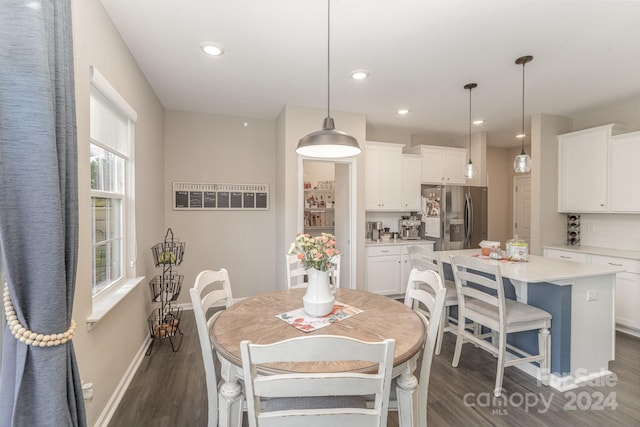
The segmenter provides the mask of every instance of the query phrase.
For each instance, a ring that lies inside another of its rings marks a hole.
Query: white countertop
[[[587,254],[607,256],[630,259],[640,260],[640,251],[625,250],[612,248],[608,248],[589,246],[580,246],[558,245],[543,245],[542,248],[554,249]]]
[[[479,249],[444,251],[438,252],[440,257],[441,262],[450,263],[449,256],[456,255],[476,256],[481,259],[484,259],[488,263],[500,265],[502,277],[529,283],[544,282],[555,282],[568,281],[579,278],[609,275],[624,271],[624,269],[619,267],[600,265],[594,265],[556,259],[533,255],[528,255],[528,262],[496,261],[482,256]]]
[[[401,239],[392,239],[388,240],[383,240],[377,241],[369,240],[365,240],[365,247],[374,246],[386,246],[407,245],[405,246],[414,245],[422,245],[426,244],[435,243],[433,240],[421,239],[405,240]]]

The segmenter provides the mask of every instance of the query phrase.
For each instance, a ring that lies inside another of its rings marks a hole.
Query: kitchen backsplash
[[[614,214],[586,214],[582,213],[580,223],[580,235],[581,245],[588,246],[615,248],[627,250],[640,250],[640,215],[628,214],[630,215]]]
[[[409,212],[366,212],[365,219],[367,221],[380,221],[383,223],[383,227],[388,227],[390,230],[390,232],[398,232],[399,221],[400,221],[402,215],[409,215]]]

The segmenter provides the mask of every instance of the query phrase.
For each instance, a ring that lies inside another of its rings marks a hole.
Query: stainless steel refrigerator
[[[487,239],[487,201],[488,191],[486,187],[443,185],[432,185],[422,184],[422,215],[421,238],[436,241],[434,250],[451,250],[473,248],[477,248],[480,241]]]

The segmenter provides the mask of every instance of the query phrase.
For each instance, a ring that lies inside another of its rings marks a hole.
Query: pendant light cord
[[[330,0],[327,0],[328,5],[327,10],[327,68],[327,117],[330,117]]]
[[[525,99],[525,67],[526,63],[524,62],[523,61],[522,68],[523,66],[522,79],[522,153],[524,153],[525,131],[524,117]]]
[[[472,88],[469,88],[469,121],[468,125],[469,129],[469,154],[468,152],[469,161],[471,161],[471,129],[472,111],[471,104],[472,100],[471,95]]]

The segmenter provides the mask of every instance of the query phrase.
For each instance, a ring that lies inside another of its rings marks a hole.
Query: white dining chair
[[[457,332],[457,318],[452,317],[450,313],[450,308],[458,305],[458,300],[455,281],[445,279],[442,264],[439,260],[437,253],[422,246],[408,246],[407,248],[411,269],[415,268],[421,270],[431,270],[436,272],[440,277],[446,290],[445,307],[442,320],[440,323],[435,351],[436,356],[440,354],[441,350],[444,332],[450,332],[454,334]],[[473,324],[467,327],[469,327],[476,331],[478,326]]]
[[[413,268],[410,274],[404,301],[405,305],[411,307],[420,317],[424,324],[426,335],[422,351],[421,362],[417,369],[418,382],[417,397],[418,408],[414,408],[418,414],[419,426],[426,427],[427,423],[427,409],[428,391],[431,367],[439,329],[445,308],[447,290],[443,287],[440,275],[432,270],[420,270]],[[403,400],[400,395],[407,392],[397,385],[397,380],[393,380],[389,406],[391,410],[397,410],[400,402],[409,400],[409,396]],[[410,411],[403,410],[404,413],[410,413]]]
[[[247,404],[247,414],[250,427],[284,427],[367,426],[386,427],[390,387],[395,345],[395,340],[389,339],[379,342],[365,342],[341,336],[313,335],[294,338],[270,344],[260,345],[244,340],[240,344]],[[261,365],[283,362],[287,363],[320,362],[337,365],[345,361],[359,361],[373,364],[371,372],[326,372],[304,373],[292,371],[286,374],[270,375],[260,375]],[[375,406],[367,408],[366,395],[375,395]]]
[[[544,385],[549,385],[551,340],[549,330],[552,318],[551,314],[533,306],[505,298],[502,276],[497,260],[490,263],[467,256],[451,256],[451,262],[458,294],[459,325],[463,325],[467,318],[492,330],[491,341],[487,341],[484,335],[479,336],[471,333],[459,326],[452,366],[458,367],[463,343],[469,340],[498,357],[494,395],[499,397],[502,392],[502,384],[505,367],[528,362],[539,362],[541,378]],[[538,329],[538,338],[539,354],[532,355],[512,345],[507,343],[507,334]],[[519,356],[506,361],[506,349],[510,350],[510,355]]]
[[[215,352],[212,345],[209,331],[215,319],[222,312],[219,310],[214,312],[215,308],[222,307],[226,308],[233,304],[232,291],[227,270],[223,268],[218,271],[206,270],[199,273],[195,279],[194,286],[190,289],[190,293],[205,371],[208,402],[208,427],[217,427],[218,419],[218,382],[214,358]]]
[[[306,270],[298,261],[297,255],[293,254],[286,254],[286,262],[287,284],[288,289],[307,287],[306,276]],[[340,265],[341,255],[332,257],[333,268],[329,272],[330,283],[334,294],[336,289],[340,287]]]

